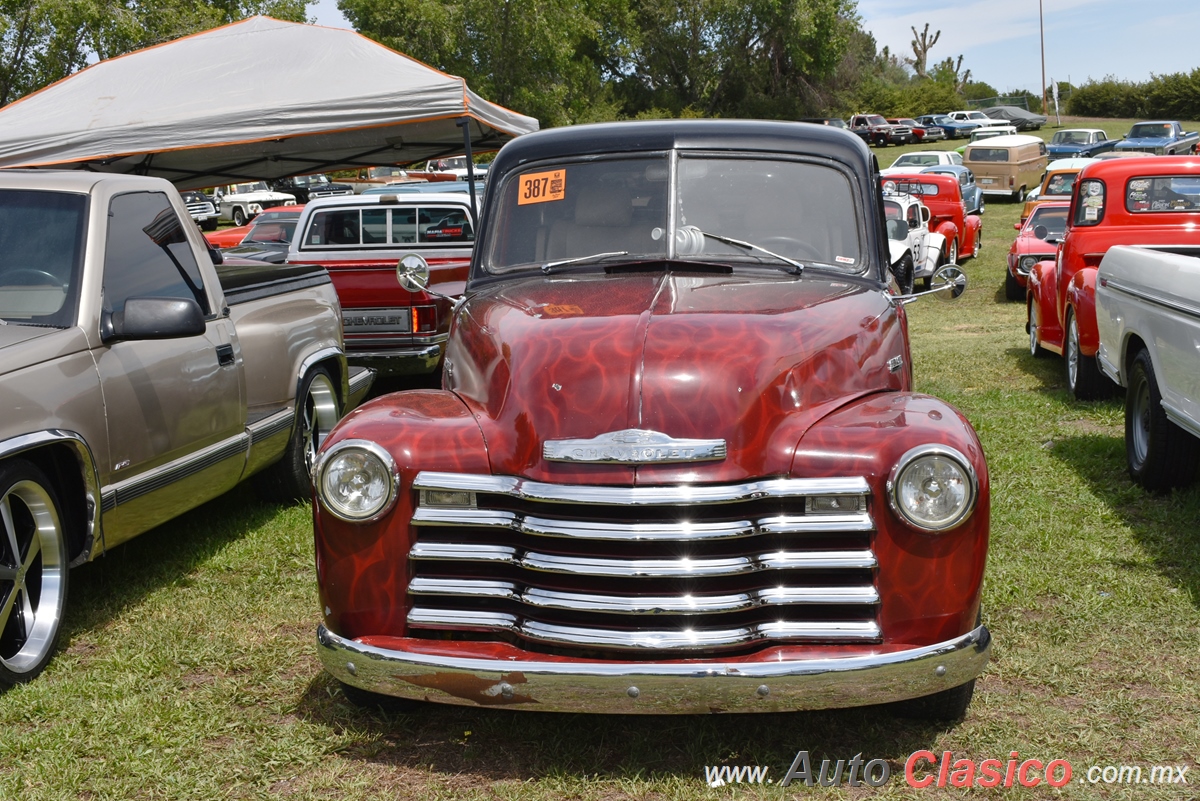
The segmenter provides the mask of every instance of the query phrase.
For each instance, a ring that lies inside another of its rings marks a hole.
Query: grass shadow
[[[1080,476],[1130,530],[1152,560],[1156,569],[1170,581],[1189,593],[1193,604],[1200,609],[1200,526],[1200,489],[1196,486],[1161,495],[1150,493],[1135,485],[1127,474],[1124,438],[1097,434],[1083,434],[1056,440],[1052,454]],[[1129,567],[1118,561],[1116,568]]]
[[[815,768],[822,759],[881,758],[890,761],[893,773],[903,770],[904,760],[915,750],[930,747],[948,726],[895,718],[883,707],[772,714],[650,716],[549,713],[418,703],[393,711],[357,707],[344,697],[336,680],[324,673],[312,679],[295,712],[312,724],[331,728],[352,741],[341,753],[350,759],[397,768],[419,769],[448,776],[469,773],[491,781],[545,779],[585,776],[600,779],[703,779],[705,765],[767,765],[775,782],[782,779],[800,749],[809,750]]]
[[[124,543],[71,572],[71,585],[59,648],[65,650],[80,633],[101,627],[160,588],[188,581],[188,576],[228,545],[240,539],[278,514],[279,506],[261,502],[248,485],[244,484],[228,493]]]
[[[1004,350],[1004,357],[1018,370],[1038,380],[1039,385],[1034,387],[1034,391],[1049,395],[1060,395],[1066,398],[1066,386],[1065,369],[1062,359],[1057,354],[1047,353],[1042,357],[1033,357],[1027,347],[1009,347]]]

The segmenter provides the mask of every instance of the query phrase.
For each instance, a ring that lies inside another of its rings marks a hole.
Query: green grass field
[[[994,656],[965,721],[945,727],[899,720],[879,709],[755,716],[637,718],[562,715],[432,706],[410,713],[365,712],[349,704],[315,659],[314,632],[318,620],[309,508],[264,506],[245,488],[117,549],[74,573],[61,653],[39,681],[0,694],[0,799],[305,798],[634,799],[863,798],[870,788],[707,787],[705,765],[767,765],[778,782],[800,748],[822,757],[889,759],[894,779],[872,798],[962,798],[962,790],[910,790],[902,780],[904,759],[918,748],[978,761],[1009,756],[1070,760],[1075,776],[1067,787],[976,791],[982,798],[1196,799],[1199,774],[1186,785],[1094,785],[1079,781],[1093,765],[1192,765],[1200,741],[1200,490],[1154,498],[1132,485],[1125,472],[1121,399],[1085,405],[1068,399],[1059,358],[1034,359],[1027,353],[1023,305],[1003,301],[1004,260],[1020,206],[988,201],[981,258],[963,263],[972,285],[956,304],[922,300],[908,306],[917,386],[958,406],[976,426],[988,456],[992,482],[992,536],[983,614],[995,637]],[[884,166],[909,147],[878,150]],[[1107,121],[1101,125],[1122,134],[1127,123]]]

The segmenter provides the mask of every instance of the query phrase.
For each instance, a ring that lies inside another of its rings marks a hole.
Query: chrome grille
[[[508,477],[424,472],[413,482],[419,498],[412,519],[415,540],[410,552],[409,625],[413,636],[443,639],[480,638],[510,640],[530,649],[585,656],[612,651],[652,654],[718,649],[734,652],[773,643],[818,643],[878,642],[881,638],[869,485],[864,478],[770,479],[739,484],[626,487],[550,484]]]

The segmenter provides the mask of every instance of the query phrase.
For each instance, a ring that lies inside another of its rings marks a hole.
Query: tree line
[[[880,50],[858,16],[856,0],[338,0],[338,6],[356,30],[378,42],[466,80],[483,97],[539,119],[543,127],[625,118],[718,116],[781,119],[846,115],[860,111],[905,116],[963,108],[966,99],[998,95],[993,87],[972,81],[961,56],[938,59],[933,53],[941,32],[913,28],[912,55]],[[304,22],[311,0],[0,0],[0,106],[102,59],[258,14]],[[286,70],[275,53],[272,62]]]

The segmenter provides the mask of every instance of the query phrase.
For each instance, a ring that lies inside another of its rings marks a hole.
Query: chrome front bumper
[[[853,707],[903,700],[928,695],[966,683],[981,674],[990,656],[991,635],[984,625],[953,640],[908,650],[862,656],[804,660],[749,662],[709,661],[664,663],[517,661],[451,657],[373,647],[335,635],[322,625],[317,632],[318,652],[325,667],[335,678],[352,686],[395,697],[472,706],[504,706],[524,710],[629,714],[740,712],[774,712]]]

